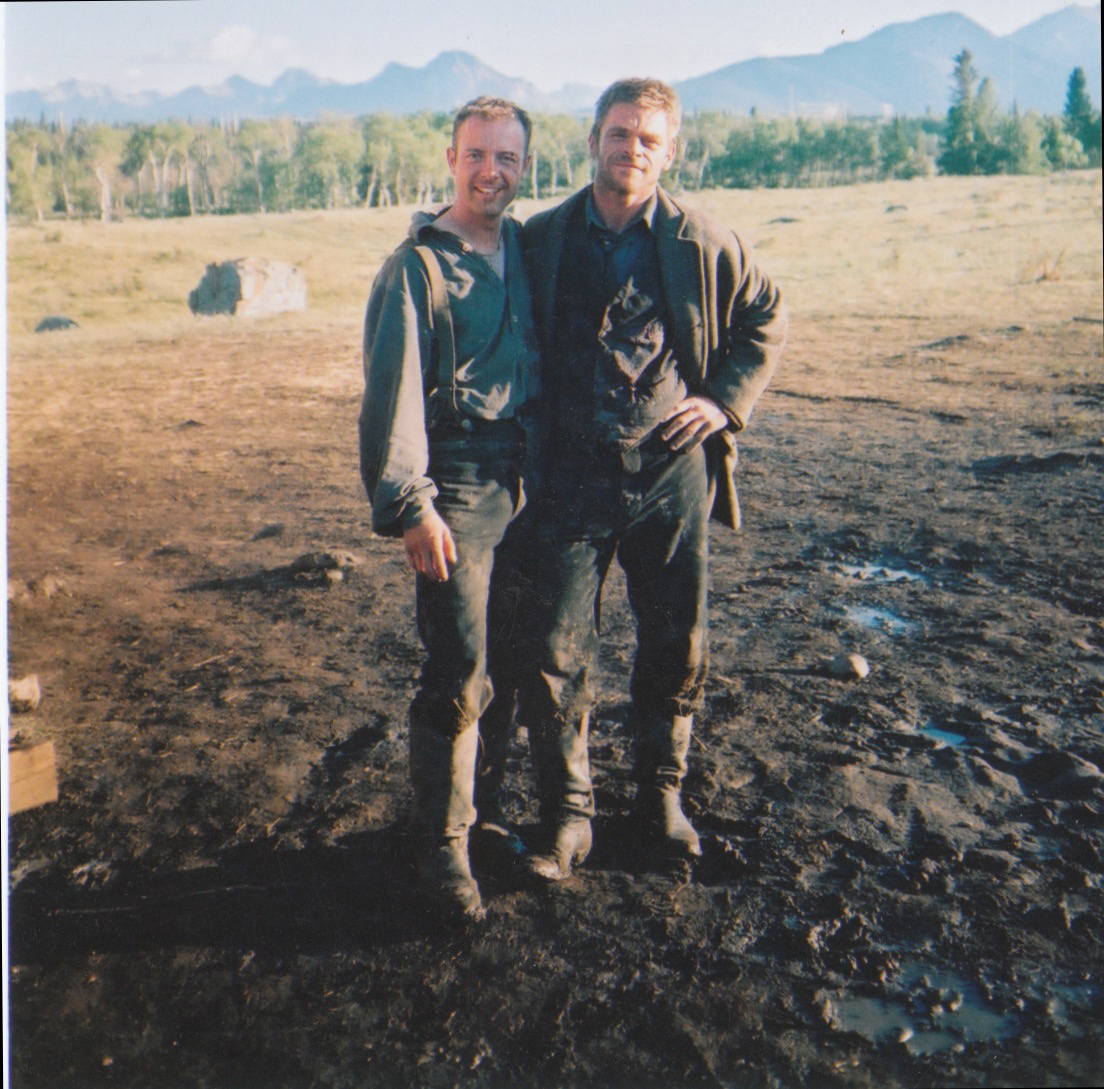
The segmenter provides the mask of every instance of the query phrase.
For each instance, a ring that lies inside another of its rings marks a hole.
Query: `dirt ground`
[[[1104,1062],[1104,423],[1100,282],[1075,285],[1043,272],[1045,306],[940,313],[847,290],[812,316],[795,307],[792,347],[741,446],[745,533],[713,532],[710,681],[692,752],[685,802],[703,836],[704,857],[684,876],[649,872],[634,863],[624,709],[634,632],[619,579],[607,591],[600,702],[592,744],[599,809],[596,850],[578,877],[547,893],[478,866],[490,917],[467,934],[443,930],[422,912],[404,850],[406,711],[421,658],[400,547],[370,536],[355,460],[359,324],[320,314],[244,323],[212,318],[161,336],[74,329],[13,342],[8,375],[10,674],[37,673],[45,696],[37,712],[12,717],[15,739],[54,741],[61,800],[10,818],[10,1058],[13,1089],[331,1087],[841,1087],[1097,1085]],[[523,738],[513,753],[510,805],[524,833],[535,817]],[[865,679],[835,677],[824,662],[854,651],[870,663]],[[797,260],[779,255],[779,281],[801,300]],[[1099,245],[1099,211],[1082,224]]]

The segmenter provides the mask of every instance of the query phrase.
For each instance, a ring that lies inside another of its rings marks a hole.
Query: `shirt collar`
[[[654,220],[658,203],[658,190],[652,194],[644,206],[641,213],[625,230],[631,230],[636,229],[641,225],[650,231],[654,230]],[[585,217],[588,227],[594,227],[601,231],[608,233],[613,233],[602,221],[597,211],[593,196],[593,187],[588,191],[585,206]]]

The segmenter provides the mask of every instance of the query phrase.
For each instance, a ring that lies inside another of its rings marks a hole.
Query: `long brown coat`
[[[788,319],[778,290],[750,258],[739,237],[710,218],[680,206],[660,188],[653,226],[656,236],[661,276],[681,373],[692,393],[707,396],[719,404],[729,417],[731,426],[706,441],[714,495],[713,518],[739,529],[740,514],[734,478],[737,457],[735,433],[746,426],[756,402],[766,387],[784,348]],[[554,325],[566,226],[579,213],[590,189],[583,189],[555,208],[533,216],[523,227],[523,244],[534,302],[534,316],[546,367],[553,360],[555,348]]]

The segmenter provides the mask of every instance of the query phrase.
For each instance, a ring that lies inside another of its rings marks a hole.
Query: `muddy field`
[[[551,1089],[1097,1085],[1104,1062],[1104,388],[1100,172],[1050,179],[943,179],[824,192],[720,194],[701,199],[749,234],[794,308],[791,347],[741,446],[745,533],[713,532],[711,678],[692,753],[686,805],[703,834],[704,858],[685,876],[643,872],[633,862],[624,697],[634,638],[619,579],[607,591],[601,702],[592,741],[599,809],[596,850],[579,877],[548,893],[478,866],[490,918],[472,933],[443,932],[422,911],[404,851],[406,709],[421,658],[400,547],[371,536],[356,467],[360,309],[346,298],[264,321],[91,315],[71,330],[33,336],[34,307],[64,301],[71,262],[40,257],[138,237],[141,226],[9,230],[12,285],[8,377],[10,674],[39,676],[42,705],[10,720],[16,740],[55,742],[61,799],[10,818],[10,1058],[13,1089],[283,1089],[374,1086]],[[364,297],[379,253],[401,238],[404,214],[344,220],[351,296]],[[510,803],[523,831],[534,819],[524,738],[517,740]],[[204,226],[227,232],[226,256],[259,248],[266,224],[256,220]],[[853,651],[871,666],[863,680],[833,677],[825,660]],[[189,226],[149,244],[179,257]],[[180,270],[180,308],[202,265]]]

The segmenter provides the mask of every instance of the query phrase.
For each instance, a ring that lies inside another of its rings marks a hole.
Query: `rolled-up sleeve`
[[[434,340],[430,317],[428,281],[421,262],[412,249],[403,247],[387,260],[374,282],[366,309],[363,352],[365,386],[359,421],[361,473],[372,509],[372,527],[378,534],[397,535],[422,521],[432,509],[437,488],[427,474],[429,458],[425,406],[425,377],[433,366]]]

